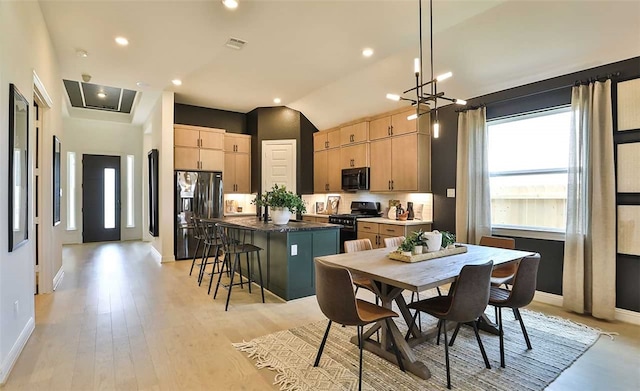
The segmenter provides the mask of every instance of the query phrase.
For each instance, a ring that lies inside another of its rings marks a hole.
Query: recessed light
[[[101,91],[97,93],[97,96],[102,99],[106,98],[107,94],[105,92]]]
[[[238,1],[236,0],[222,0],[222,3],[229,9],[236,9],[238,6]]]
[[[182,85],[182,81],[179,79],[173,79],[172,82],[175,86],[179,86]]]
[[[366,57],[370,57],[372,56],[374,52],[373,49],[369,48],[366,48],[362,50],[362,55]]]
[[[136,84],[138,87],[143,88],[149,87],[149,84],[145,82],[141,81],[138,81]]]
[[[118,45],[124,46],[127,46],[129,43],[128,39],[124,37],[117,37],[116,36],[115,41]]]
[[[273,101],[274,103],[279,104],[281,103],[281,99],[279,98],[275,98]]]
[[[82,49],[77,49],[76,51],[76,55],[79,57],[83,58],[87,58],[88,56],[88,52],[86,50]]]

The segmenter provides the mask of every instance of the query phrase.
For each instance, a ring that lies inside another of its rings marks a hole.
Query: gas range
[[[356,232],[357,230],[357,220],[363,218],[380,217],[380,203],[376,202],[369,202],[353,201],[351,204],[351,213],[334,215],[329,216],[329,223],[339,224],[343,225],[342,230]]]

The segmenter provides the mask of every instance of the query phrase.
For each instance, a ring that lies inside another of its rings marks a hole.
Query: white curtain
[[[595,317],[610,320],[614,320],[616,283],[615,273],[616,267],[616,214],[612,108],[611,99],[611,80],[573,87],[572,93],[572,125],[570,143],[570,152],[567,209],[567,218],[563,278],[563,304],[565,308],[580,313],[590,313]]]
[[[482,236],[491,235],[491,207],[488,164],[488,137],[486,123],[486,111],[484,107],[459,113],[458,121],[456,196],[456,238],[457,242],[477,244]]]

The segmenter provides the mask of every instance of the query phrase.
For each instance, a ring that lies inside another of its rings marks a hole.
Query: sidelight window
[[[135,227],[134,216],[134,155],[127,155],[127,168],[126,166],[127,174],[127,207],[126,222],[126,226],[130,228]]]
[[[76,181],[76,156],[75,152],[67,152],[67,199],[67,230],[75,230],[76,228]]]
[[[568,177],[569,140],[571,121],[571,107],[562,108],[527,114],[488,122],[488,158],[490,175],[491,209],[492,228],[521,229],[537,231],[564,232],[566,223],[566,204]]]

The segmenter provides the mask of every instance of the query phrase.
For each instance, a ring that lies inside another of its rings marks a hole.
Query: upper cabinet
[[[369,121],[365,121],[342,127],[340,129],[340,146],[346,146],[365,142],[369,140]]]
[[[373,141],[387,137],[411,133],[424,133],[417,125],[419,121],[413,120],[408,120],[407,117],[415,113],[415,109],[412,108],[401,112],[385,116],[371,120],[369,126],[369,139]]]
[[[331,149],[340,147],[340,129],[333,129],[325,131],[317,132],[313,134],[314,138],[314,151],[321,151],[327,149]]]
[[[224,164],[223,179],[225,187],[225,193],[250,193],[251,172],[250,163],[251,136],[231,133],[226,133],[224,137]]]
[[[174,125],[174,168],[177,170],[191,170],[222,171],[224,167],[224,151],[223,153],[225,131],[221,129],[208,128],[186,125]]]

